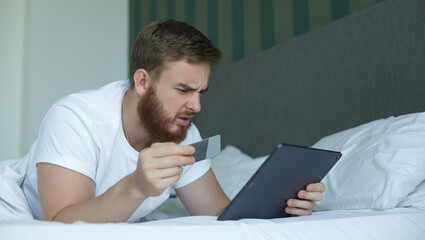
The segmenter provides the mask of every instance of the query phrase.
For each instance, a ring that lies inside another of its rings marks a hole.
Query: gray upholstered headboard
[[[211,90],[201,98],[203,109],[195,121],[204,138],[218,133],[222,135],[222,145],[234,145],[253,156],[260,156],[268,153],[280,142],[309,146],[322,137],[372,120],[416,112],[425,111],[425,0],[386,0],[381,3],[289,41],[213,73],[209,83]]]

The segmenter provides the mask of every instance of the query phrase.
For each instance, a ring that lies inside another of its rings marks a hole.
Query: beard
[[[182,126],[178,125],[177,131],[171,131],[170,128],[174,125],[177,120],[178,116],[184,116],[193,115],[193,113],[189,111],[178,113],[173,117],[170,117],[165,110],[162,103],[159,100],[156,94],[154,87],[149,87],[146,92],[146,94],[139,102],[137,108],[138,114],[140,119],[152,142],[152,143],[159,142],[172,142],[179,143],[185,139],[187,134],[187,131],[191,124],[187,126]]]

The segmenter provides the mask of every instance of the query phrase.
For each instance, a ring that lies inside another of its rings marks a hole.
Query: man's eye
[[[180,93],[184,94],[188,92],[188,90],[184,89],[177,89],[179,93]]]

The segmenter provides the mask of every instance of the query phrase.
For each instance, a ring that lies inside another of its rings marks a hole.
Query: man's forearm
[[[121,180],[101,195],[95,198],[76,204],[65,207],[56,214],[52,220],[70,223],[77,221],[94,222],[125,222],[146,198],[141,192],[134,189],[133,184],[134,179],[132,173]]]

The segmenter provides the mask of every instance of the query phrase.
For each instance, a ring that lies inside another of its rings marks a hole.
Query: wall
[[[161,19],[175,19],[187,22],[206,34],[223,53],[223,58],[219,67],[225,66],[309,31],[318,28],[347,15],[372,5],[383,0],[130,0],[130,47],[140,30],[150,22]]]
[[[1,113],[0,128],[0,159],[8,157],[15,157],[21,155],[22,123],[23,89],[24,70],[25,24],[25,1],[0,0],[0,91],[0,109]]]
[[[0,139],[0,159],[21,156],[27,152],[31,143],[37,138],[39,125],[50,106],[59,98],[70,93],[86,89],[97,88],[105,84],[116,80],[128,78],[128,2],[112,0],[75,0],[71,1],[37,0],[26,1],[1,0],[0,14],[2,18],[0,31],[5,38],[5,43],[1,42],[1,65],[6,62],[11,66],[4,67],[14,69],[9,73],[0,75],[1,92],[7,92],[6,96],[2,95],[1,104],[2,119]],[[3,52],[3,48],[7,49],[7,57]],[[2,14],[11,14],[5,18]]]

